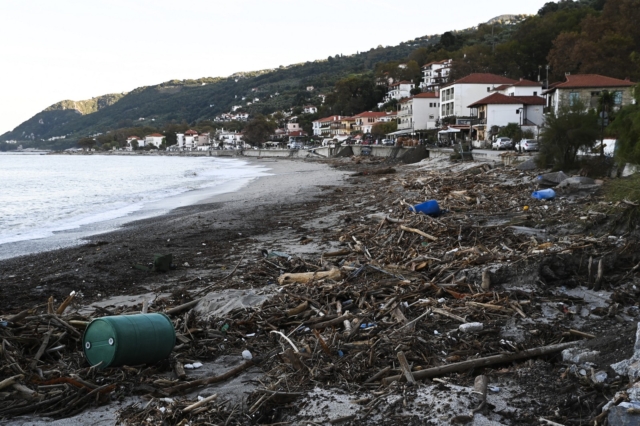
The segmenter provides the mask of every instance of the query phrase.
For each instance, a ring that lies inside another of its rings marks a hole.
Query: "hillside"
[[[318,115],[325,116],[333,113],[352,114],[371,109],[382,99],[384,88],[376,83],[391,76],[397,79],[421,79],[420,66],[433,61],[453,59],[452,79],[456,79],[472,73],[482,72],[532,80],[543,78],[541,71],[549,64],[549,82],[560,81],[566,73],[593,73],[640,82],[640,28],[637,24],[640,14],[635,0],[562,0],[546,3],[535,16],[526,16],[505,14],[471,28],[422,37],[392,46],[372,48],[368,51],[346,56],[338,55],[324,59],[267,70],[239,73],[226,77],[174,80],[153,86],[140,87],[124,95],[108,95],[81,102],[65,101],[51,106],[0,137],[0,151],[5,140],[18,140],[26,146],[61,148],[74,145],[80,138],[111,132],[105,143],[113,142],[120,146],[129,134],[136,134],[154,130],[164,132],[168,137],[180,127],[209,131],[217,125],[210,120],[236,106],[252,115],[265,114],[310,104],[321,106]],[[308,127],[315,116],[303,117]],[[320,94],[327,95],[326,102],[321,105]],[[234,123],[237,129],[242,128],[242,123]],[[62,136],[66,139],[48,140]]]
[[[326,59],[283,67],[277,69],[238,73],[225,78],[204,78],[196,80],[174,80],[153,86],[140,87],[124,95],[107,95],[87,101],[63,101],[51,106],[18,126],[13,131],[0,135],[0,141],[15,139],[19,141],[45,141],[49,138],[65,135],[70,142],[84,136],[105,132],[112,129],[152,123],[158,127],[171,122],[181,122],[194,123],[198,121],[212,119],[220,113],[229,111],[231,106],[245,104],[250,99],[259,97],[260,101],[246,108],[249,113],[269,113],[304,102],[313,101],[317,94],[329,92],[337,80],[350,74],[371,71],[377,63],[405,59],[415,48],[431,46],[438,42],[440,36],[426,36],[394,46],[377,48],[354,55],[330,57]],[[306,92],[306,86],[314,86],[314,92]]]

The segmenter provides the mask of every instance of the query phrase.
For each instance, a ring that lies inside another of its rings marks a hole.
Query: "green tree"
[[[386,135],[393,132],[397,130],[397,122],[394,120],[387,122],[381,122],[375,123],[372,127],[371,134],[374,139],[385,139]]]
[[[269,136],[272,135],[276,128],[276,123],[261,115],[254,118],[247,123],[244,129],[244,135],[243,140],[253,146],[261,144],[268,140]]]
[[[508,123],[507,126],[502,127],[498,133],[498,137],[499,136],[509,137],[514,143],[519,142],[522,138],[522,132],[521,128],[518,123]]]
[[[583,102],[577,101],[571,105],[561,107],[557,115],[552,113],[548,115],[541,131],[540,141],[540,154],[537,159],[539,166],[544,167],[553,166],[555,170],[569,169],[575,166],[577,153],[581,149],[589,149],[594,146],[600,132],[596,113],[592,111],[587,111]]]
[[[87,149],[91,149],[95,147],[96,146],[96,142],[94,138],[88,137],[87,137],[80,139],[77,143],[77,144],[80,148]]]
[[[137,140],[132,140],[131,143],[132,150],[134,151],[138,150],[139,146],[139,144]]]
[[[615,157],[618,162],[622,164],[629,162],[636,164],[640,164],[640,88],[636,86],[634,92],[636,103],[625,107],[618,111],[614,120],[607,130],[607,134],[617,139],[617,148],[615,152]]]

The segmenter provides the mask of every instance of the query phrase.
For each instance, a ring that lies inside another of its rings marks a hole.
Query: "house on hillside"
[[[216,134],[216,138],[223,144],[224,148],[229,149],[238,149],[244,146],[243,139],[243,134],[238,132],[232,132],[226,131],[223,129]]]
[[[634,98],[632,90],[636,83],[632,82],[627,79],[623,80],[595,74],[578,74],[574,75],[566,74],[564,82],[554,83],[544,93],[546,100],[547,111],[557,114],[559,110],[562,106],[567,106],[578,100],[582,101],[587,109],[597,109],[599,100],[602,92],[606,90],[612,93],[614,102],[614,109],[618,109],[624,106],[632,104]]]
[[[439,118],[439,93],[435,92],[424,92],[403,100],[400,102],[397,116],[398,124],[398,131],[394,134],[404,134],[419,130],[435,129]]]
[[[452,59],[447,59],[447,60],[432,62],[422,66],[422,80],[419,86],[423,92],[436,92],[440,91],[441,87],[449,82],[449,80],[452,63]]]
[[[452,116],[461,117],[469,117],[473,114],[468,106],[482,99],[492,92],[498,86],[515,84],[518,81],[505,77],[488,73],[474,73],[443,86],[440,92],[440,117],[443,118]]]
[[[161,134],[157,133],[156,133],[145,136],[144,142],[144,146],[154,145],[156,148],[160,148],[165,138],[165,136]]]
[[[369,111],[358,114],[354,116],[355,122],[353,130],[357,132],[361,132],[365,134],[370,133],[374,124],[380,121],[381,118],[385,117],[389,114],[385,112],[375,112]]]
[[[144,139],[137,136],[131,136],[127,138],[126,143],[125,150],[128,151],[133,151],[133,148],[135,144],[132,142],[137,142],[137,146],[139,147],[143,147],[144,145]]]
[[[334,130],[336,130],[340,127],[342,116],[336,115],[332,116],[313,121],[312,125],[314,136],[319,136],[328,137],[332,135]]]
[[[313,114],[317,113],[317,107],[316,107],[312,105],[307,105],[303,107],[303,112],[306,114]]]
[[[178,150],[183,151],[191,151],[195,149],[197,145],[198,132],[190,129],[184,133],[177,133],[176,135]]]
[[[467,106],[473,111],[471,115],[477,119],[477,124],[473,125],[472,139],[479,141],[490,141],[499,128],[506,126],[511,123],[516,123],[524,130],[530,130],[533,134],[537,136],[543,123],[543,112],[545,101],[544,97],[531,95],[523,96],[507,95],[507,94],[496,92]],[[479,147],[487,144],[475,145]]]
[[[411,90],[415,88],[415,84],[413,82],[405,81],[400,81],[389,86],[389,89],[383,101],[385,104],[393,99],[399,100],[411,96]]]
[[[211,148],[211,138],[209,133],[202,133],[197,136],[197,137],[195,141],[196,145],[194,150],[201,151],[209,151]]]

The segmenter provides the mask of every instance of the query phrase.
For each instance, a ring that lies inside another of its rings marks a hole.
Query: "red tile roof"
[[[378,117],[382,117],[388,115],[384,112],[375,112],[369,111],[367,112],[363,112],[352,117],[355,118],[361,118],[374,117],[374,118]]]
[[[513,85],[508,84],[504,84],[499,86],[498,86],[492,89],[494,91],[501,91],[506,89],[512,86]]]
[[[147,135],[147,137],[164,137],[164,135],[158,133],[154,133],[154,134]]]
[[[333,116],[322,118],[318,120],[315,121],[319,122],[326,122],[339,120],[341,117],[337,115],[333,115]]]
[[[519,79],[521,80],[512,85],[518,87],[541,87],[542,83],[524,79]]]
[[[629,87],[637,84],[628,80],[623,80],[605,76],[594,74],[578,74],[576,75],[567,75],[565,82],[554,85],[554,88],[591,88],[614,87]]]
[[[420,93],[413,96],[415,98],[439,98],[439,93],[437,92],[422,92],[424,93]]]
[[[196,135],[199,133],[193,130],[187,130],[185,133],[185,135]]]
[[[526,105],[545,105],[545,99],[541,97],[535,96],[508,96],[498,93],[494,93],[468,106],[468,108],[474,108],[478,106],[492,104],[503,104]]]
[[[457,80],[447,85],[448,86],[455,84],[495,84],[499,85],[504,84],[515,84],[517,81],[506,77],[488,73],[473,73]]]

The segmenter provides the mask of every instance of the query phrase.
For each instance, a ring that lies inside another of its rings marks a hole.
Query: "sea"
[[[161,215],[175,208],[199,202],[219,194],[236,191],[259,177],[269,175],[267,168],[236,159],[208,157],[80,155],[32,155],[0,153],[0,259],[76,245],[85,237],[113,230],[130,221]]]

